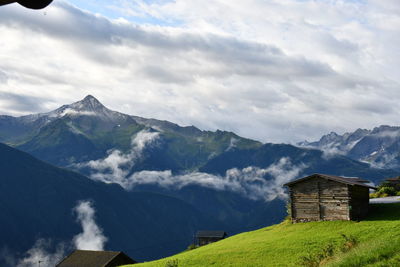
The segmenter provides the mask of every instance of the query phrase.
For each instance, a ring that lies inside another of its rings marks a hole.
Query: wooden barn
[[[391,186],[395,187],[400,186],[400,176],[393,178],[389,178],[384,181],[384,183],[390,186]]]
[[[96,251],[80,250],[76,250],[65,258],[59,263],[55,267],[116,267],[122,265],[138,263],[132,259],[122,252],[106,251]]]
[[[223,239],[227,237],[227,233],[223,231],[198,231],[196,235],[197,245],[200,246],[206,245]]]
[[[374,187],[367,185],[368,181],[357,178],[347,178],[322,174],[314,174],[285,184],[289,189],[290,194],[291,216],[293,222],[302,222],[328,220],[359,220],[365,217],[368,211],[369,203],[369,189],[377,189]]]

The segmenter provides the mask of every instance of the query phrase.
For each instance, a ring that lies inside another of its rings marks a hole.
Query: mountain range
[[[341,154],[358,161],[369,163],[371,166],[384,169],[396,169],[400,168],[400,127],[383,125],[370,130],[364,129],[358,129],[353,132],[349,132],[342,135],[332,132],[321,137],[319,141],[311,142],[305,141],[297,144],[301,147],[307,147],[321,150],[328,154]]]
[[[17,184],[9,190],[17,194],[6,193],[8,204],[7,209],[15,211],[15,217],[10,217],[8,226],[14,234],[20,226],[12,226],[13,220],[21,220],[39,224],[35,229],[26,229],[27,240],[19,245],[13,243],[11,233],[5,242],[20,252],[34,242],[35,232],[44,233],[57,221],[46,223],[33,213],[24,214],[25,210],[46,209],[45,202],[53,203],[46,216],[53,221],[62,210],[67,223],[61,235],[49,230],[46,235],[64,239],[77,231],[76,224],[70,217],[73,206],[81,199],[93,199],[99,211],[99,219],[105,232],[113,237],[109,247],[116,250],[126,249],[128,243],[135,247],[154,242],[160,244],[173,235],[184,241],[158,248],[140,251],[138,259],[151,259],[184,249],[191,241],[194,229],[219,228],[231,234],[256,229],[279,222],[285,215],[285,192],[281,185],[296,178],[317,172],[343,176],[358,176],[378,183],[384,178],[397,176],[397,170],[372,164],[360,156],[365,154],[362,149],[354,150],[357,146],[372,140],[371,147],[384,142],[376,141],[379,135],[373,131],[359,130],[345,137],[333,134],[313,143],[304,142],[298,145],[263,143],[242,137],[227,131],[204,131],[192,126],[183,127],[170,122],[129,115],[110,110],[90,95],[81,100],[49,112],[19,117],[0,116],[0,142],[5,143],[1,148],[15,158],[11,169],[8,163],[1,166],[0,172],[8,174],[0,177],[5,186],[0,187],[0,194],[8,190],[6,185],[12,181]],[[29,207],[16,198],[25,191],[31,196]],[[125,233],[133,228],[143,232],[140,238]],[[71,195],[66,203],[57,198],[58,194]],[[13,176],[13,170],[30,171]],[[40,169],[50,169],[58,175],[52,175]],[[44,203],[31,202],[40,196]],[[41,188],[45,189],[45,196],[38,195]],[[328,151],[325,147],[334,147],[336,151]],[[161,228],[166,233],[158,234]],[[179,233],[175,232],[180,228],[184,229]],[[31,157],[21,151],[28,153],[37,159]],[[154,234],[146,236],[154,229]],[[135,222],[134,217],[142,218]],[[4,153],[4,159],[10,157]],[[41,173],[47,173],[44,179]],[[177,225],[171,225],[177,219]],[[115,230],[122,227],[123,231]],[[19,206],[13,206],[15,201]]]
[[[131,137],[145,129],[160,132],[163,138],[158,153],[163,153],[158,160],[160,168],[164,165],[173,170],[195,169],[204,164],[210,158],[232,147],[245,148],[259,147],[261,143],[253,140],[242,138],[233,133],[218,131],[214,132],[202,131],[195,127],[181,127],[171,122],[132,116],[109,110],[95,98],[89,95],[82,100],[69,105],[65,105],[51,112],[19,117],[0,116],[0,142],[11,145],[58,166],[66,166],[92,159],[104,157],[109,149],[118,149],[125,152],[131,148]]]

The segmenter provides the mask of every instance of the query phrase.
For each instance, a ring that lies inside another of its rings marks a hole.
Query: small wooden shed
[[[385,181],[384,182],[388,184],[390,186],[391,186],[395,187],[400,186],[400,176],[397,177],[385,179]]]
[[[358,178],[347,178],[336,176],[321,174],[314,174],[285,184],[289,189],[290,194],[291,216],[293,222],[322,221],[320,220],[359,220],[365,217],[368,211],[369,203],[369,189],[377,189],[367,184],[369,181]]]
[[[223,239],[227,237],[227,233],[223,231],[198,231],[196,235],[197,245],[200,246],[206,245]]]
[[[132,259],[122,252],[106,251],[99,251],[79,250],[75,250],[69,255],[56,265],[56,267],[115,267],[123,265],[138,263]]]

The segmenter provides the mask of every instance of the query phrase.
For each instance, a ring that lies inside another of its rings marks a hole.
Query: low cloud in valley
[[[90,201],[80,201],[74,210],[77,215],[77,221],[82,225],[83,232],[77,235],[73,238],[74,248],[82,250],[92,250],[99,251],[104,250],[104,246],[108,238],[104,236],[103,231],[95,222],[95,211],[93,205]]]
[[[132,190],[135,186],[148,184],[170,189],[180,189],[187,186],[194,185],[200,186],[216,190],[223,190],[235,192],[253,200],[262,200],[269,201],[277,198],[285,198],[286,196],[282,185],[287,182],[292,180],[297,177],[306,166],[304,164],[292,165],[290,158],[282,158],[277,162],[265,168],[251,166],[241,169],[235,168],[227,170],[225,175],[217,175],[200,172],[193,172],[182,174],[173,174],[171,170],[157,171],[150,171],[146,170],[130,174],[130,171],[135,164],[145,156],[143,152],[146,147],[155,145],[159,135],[157,132],[151,132],[144,130],[132,137],[131,147],[131,152],[125,153],[118,150],[112,150],[106,158],[76,165],[80,167],[90,168],[91,173],[90,178],[107,183],[115,183],[120,185],[127,190]]]
[[[56,243],[50,239],[41,238],[36,241],[32,248],[25,252],[22,258],[18,259],[15,259],[15,255],[5,250],[0,253],[0,257],[4,259],[7,264],[18,267],[36,267],[40,265],[42,267],[53,267],[57,264],[70,252],[75,249],[86,250],[104,250],[104,246],[108,239],[104,236],[103,231],[99,225],[98,226],[95,220],[95,212],[94,205],[91,201],[85,200],[81,200],[73,209],[73,213],[77,218],[77,222],[82,226],[82,232],[73,237],[71,241],[66,242]]]

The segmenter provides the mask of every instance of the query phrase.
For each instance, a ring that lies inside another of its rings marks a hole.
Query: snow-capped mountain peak
[[[69,105],[66,105],[70,108],[77,111],[91,111],[95,112],[98,111],[100,112],[107,108],[94,97],[91,95],[87,95],[85,98],[79,101]]]
[[[320,140],[315,142],[308,142],[306,141],[296,144],[301,147],[310,147],[319,149],[330,154],[334,153],[346,155],[353,159],[369,163],[375,167],[386,168],[395,168],[400,167],[400,127],[393,126],[382,125],[371,130],[361,129],[341,135],[332,132],[329,134],[322,136]]]
[[[95,118],[107,123],[107,124],[116,126],[126,120],[130,116],[125,114],[110,110],[104,106],[101,102],[91,95],[87,95],[84,99],[78,101],[71,104],[61,106],[55,110],[45,113],[43,113],[28,115],[16,118],[20,122],[27,125],[34,124],[38,125],[39,128],[57,119],[64,118],[77,119],[86,116],[95,117]]]
[[[60,118],[66,116],[72,117],[87,116],[94,116],[104,121],[113,121],[117,122],[122,119],[126,117],[127,115],[117,112],[111,110],[105,107],[101,102],[91,95],[88,95],[83,99],[68,105],[64,105],[57,109],[48,113],[44,113],[43,115],[47,116],[51,119],[52,118]]]

